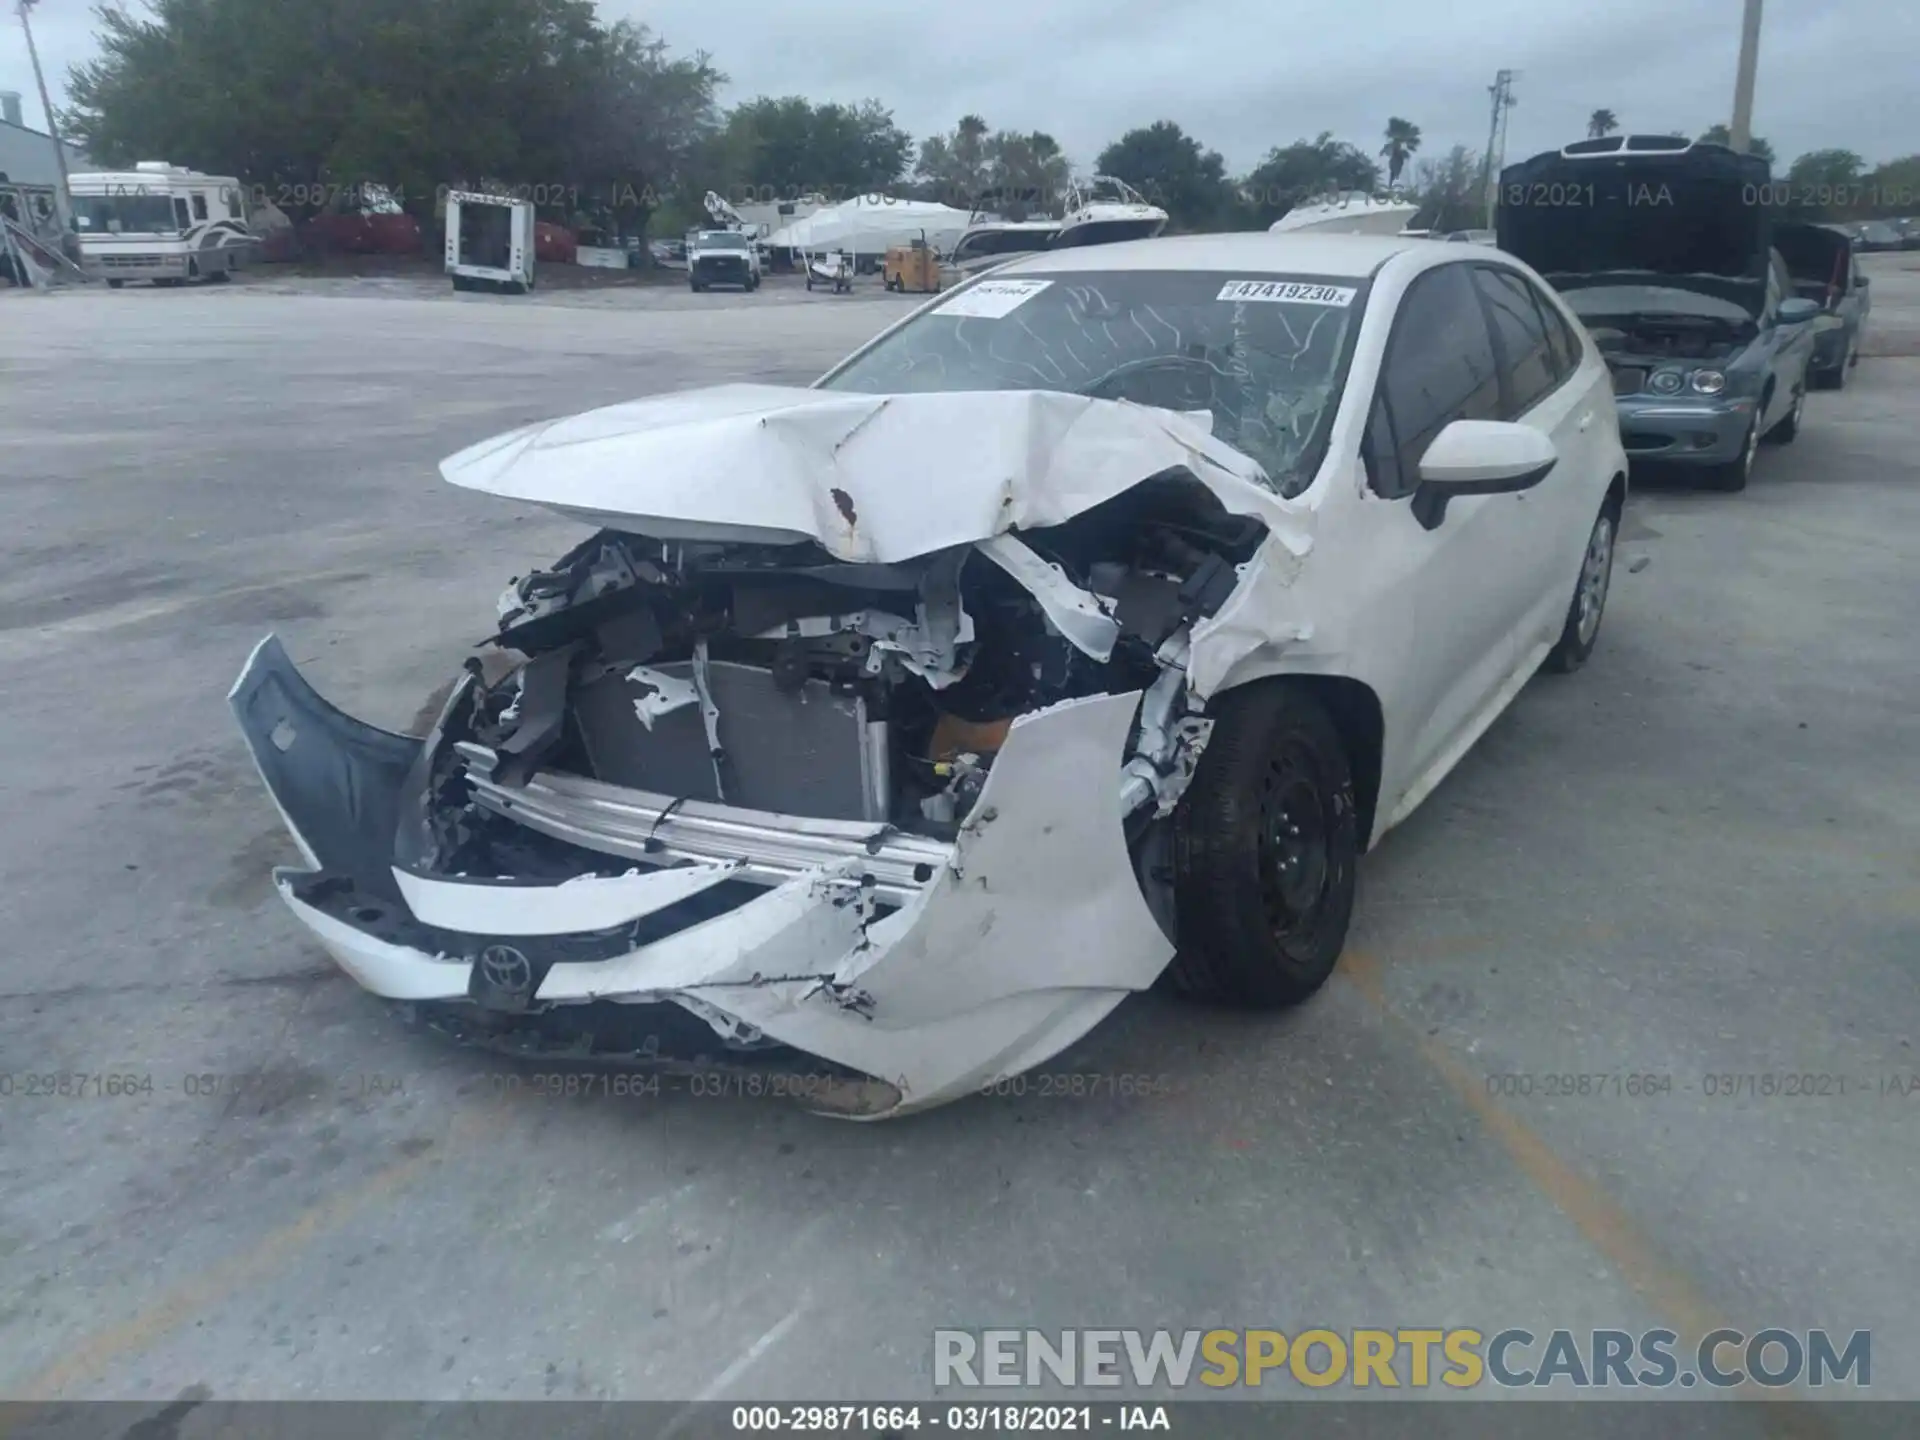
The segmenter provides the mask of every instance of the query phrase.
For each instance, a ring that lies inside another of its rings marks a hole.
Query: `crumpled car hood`
[[[1048,391],[991,391],[880,395],[737,383],[642,399],[518,429],[462,450],[440,463],[444,478],[465,488],[547,507],[588,523],[673,539],[732,539],[765,543],[811,540],[849,562],[895,562],[1021,530],[1059,524],[1160,473],[1186,469],[1236,513],[1291,512],[1254,460],[1211,436],[1203,422],[1169,411]]]

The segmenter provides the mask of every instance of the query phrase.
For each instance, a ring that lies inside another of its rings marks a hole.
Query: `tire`
[[[1788,414],[1769,431],[1764,438],[1769,444],[1788,444],[1793,442],[1800,430],[1805,406],[1806,388],[1804,384],[1796,394]]]
[[[1354,901],[1359,836],[1351,769],[1345,747],[1323,708],[1306,690],[1286,680],[1265,680],[1231,691],[1218,701],[1213,733],[1191,785],[1172,817],[1178,952],[1170,970],[1175,987],[1200,997],[1246,1008],[1273,1009],[1301,1003],[1326,983],[1343,948]]]
[[[1759,421],[1757,416],[1743,441],[1740,456],[1734,460],[1713,466],[1702,472],[1702,483],[1705,488],[1728,493],[1744,491],[1750,478],[1759,439],[1758,428]]]
[[[118,290],[122,288],[126,282],[122,279],[109,279],[106,283],[110,289]]]
[[[1586,547],[1561,636],[1544,661],[1544,668],[1555,673],[1570,673],[1582,667],[1595,649],[1609,591],[1621,515],[1619,506],[1610,496],[1597,516]]]

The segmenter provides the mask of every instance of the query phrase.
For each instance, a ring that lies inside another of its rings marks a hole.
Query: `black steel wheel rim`
[[[1262,780],[1258,861],[1261,896],[1268,924],[1276,938],[1283,941],[1311,933],[1325,908],[1330,888],[1332,866],[1330,854],[1331,820],[1318,767],[1307,748],[1296,741],[1283,744],[1270,763]]]

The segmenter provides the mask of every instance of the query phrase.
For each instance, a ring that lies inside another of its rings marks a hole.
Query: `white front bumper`
[[[531,1009],[602,1001],[677,1004],[733,1039],[764,1037],[887,1083],[899,1097],[882,1115],[933,1106],[1027,1069],[1077,1040],[1131,992],[1150,986],[1173,952],[1139,892],[1122,832],[1119,781],[1124,746],[1140,701],[1139,693],[1074,700],[1016,719],[980,797],[954,845],[872,831],[866,843],[818,843],[813,864],[793,837],[856,827],[709,805],[667,848],[674,864],[544,886],[437,876],[390,865],[392,821],[409,773],[433,745],[368,728],[325,705],[270,637],[255,652],[230,697],[270,791],[314,870],[276,872],[282,898],[342,968],[367,990],[396,1000],[466,1002],[476,991],[476,965],[495,975],[527,962],[518,940],[601,931],[653,916],[720,883],[761,885],[757,897],[605,959],[552,962],[529,993]],[[356,871],[368,885],[384,883],[365,853],[384,825],[392,882],[380,904],[329,914],[295,893],[315,872]],[[435,948],[380,938],[376,922],[394,905],[436,936]],[[553,776],[556,791],[613,788]],[[732,838],[717,852],[711,834],[732,824]],[[875,918],[881,895],[899,907]],[[553,811],[576,826],[580,810]]]

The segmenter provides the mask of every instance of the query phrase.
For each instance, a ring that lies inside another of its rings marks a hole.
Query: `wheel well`
[[[1357,832],[1362,852],[1371,844],[1382,775],[1384,724],[1380,702],[1370,686],[1359,680],[1343,676],[1295,675],[1282,677],[1286,683],[1310,692],[1327,712],[1344,743],[1353,782],[1357,813]]]
[[[1612,479],[1602,508],[1611,508],[1617,520],[1623,514],[1627,495],[1627,475],[1623,472],[1617,472]]]

